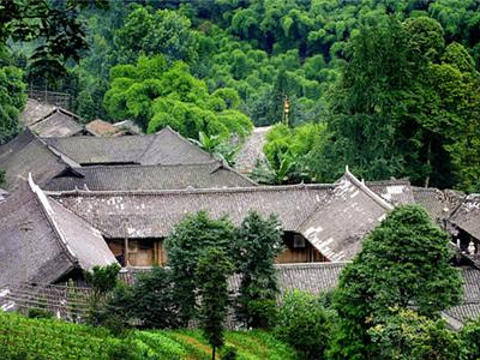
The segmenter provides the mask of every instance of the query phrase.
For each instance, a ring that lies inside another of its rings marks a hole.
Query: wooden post
[[[27,232],[34,229],[30,228],[31,221],[27,221],[23,223],[22,223],[20,227],[21,232],[22,230],[23,236],[23,244],[22,249],[23,253],[24,269],[24,282],[27,283],[28,281],[28,271],[29,267],[28,254],[30,248],[27,237]]]
[[[290,103],[288,97],[288,95],[285,96],[285,97],[283,109],[283,117],[282,122],[286,125],[288,126],[289,121]]]
[[[130,266],[129,255],[129,246],[128,235],[127,224],[126,222],[124,227],[125,235],[125,267],[129,267]]]

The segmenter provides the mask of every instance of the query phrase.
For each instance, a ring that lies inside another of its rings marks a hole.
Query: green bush
[[[237,350],[234,346],[228,345],[226,345],[222,348],[221,353],[221,359],[224,360],[236,360],[237,358]]]
[[[480,318],[474,321],[470,321],[464,326],[460,332],[460,337],[463,344],[463,348],[465,349],[466,353],[465,360],[475,360],[480,359]]]
[[[52,313],[48,311],[43,309],[32,308],[28,310],[28,317],[34,319],[49,319],[53,318],[53,314]]]
[[[316,296],[311,294],[295,290],[286,294],[284,301],[279,311],[275,333],[279,339],[288,343],[294,347],[301,354],[303,359],[323,359],[328,342],[328,338],[331,331],[331,312],[323,307],[321,303],[322,298]]]

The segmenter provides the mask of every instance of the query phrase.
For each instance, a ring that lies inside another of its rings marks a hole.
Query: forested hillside
[[[131,118],[147,132],[154,132],[168,124],[187,137],[199,139],[208,150],[226,143],[233,134],[242,139],[256,126],[279,124],[269,135],[265,150],[273,174],[255,174],[260,178],[273,183],[328,182],[337,179],[347,164],[358,175],[371,180],[407,177],[416,185],[459,188],[468,191],[478,191],[480,172],[480,2],[473,0],[262,0],[129,1],[110,1],[108,8],[99,7],[82,9],[79,15],[84,24],[89,50],[82,50],[80,62],[67,61],[68,74],[56,77],[55,89],[73,93],[76,112],[87,120],[99,117],[113,122]],[[14,45],[11,63],[26,69],[26,82],[42,86],[44,79],[30,69],[25,57],[30,47]],[[286,101],[290,106],[289,114],[283,112]]]

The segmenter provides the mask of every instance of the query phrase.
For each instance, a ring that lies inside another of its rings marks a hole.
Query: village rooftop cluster
[[[82,271],[114,263],[122,265],[124,275],[166,264],[167,255],[162,242],[186,214],[204,210],[217,219],[226,214],[238,225],[252,209],[265,216],[276,213],[282,225],[285,250],[276,260],[281,290],[296,288],[318,293],[335,287],[340,271],[360,250],[364,237],[398,205],[418,203],[424,206],[433,220],[452,234],[452,245],[458,252],[457,262],[463,271],[465,294],[464,303],[443,313],[453,328],[459,328],[466,319],[480,317],[480,259],[477,255],[480,244],[480,197],[455,191],[413,187],[407,180],[390,180],[371,182],[359,179],[346,168],[344,175],[333,184],[308,184],[273,186],[261,186],[248,178],[254,163],[262,160],[262,149],[266,129],[257,128],[239,151],[235,168],[216,158],[168,127],[152,135],[145,135],[129,121],[113,125],[98,119],[82,126],[77,116],[61,108],[30,100],[22,115],[24,131],[10,142],[0,147],[0,167],[6,170],[6,187],[0,190],[0,288],[12,289],[26,283],[53,284],[81,278]],[[15,294],[0,297],[0,305],[10,307]]]

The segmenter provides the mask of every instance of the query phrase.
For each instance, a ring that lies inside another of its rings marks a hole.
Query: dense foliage
[[[101,305],[105,300],[105,296],[116,287],[118,279],[118,274],[120,270],[120,266],[115,263],[104,267],[96,265],[89,271],[85,271],[84,274],[85,281],[89,284],[92,290],[89,301],[90,305],[89,311],[88,322],[93,325],[98,325],[101,321]]]
[[[421,315],[434,318],[444,309],[459,303],[462,293],[461,279],[458,271],[449,263],[453,255],[448,247],[449,235],[432,223],[427,213],[420,207],[411,205],[395,209],[364,241],[362,249],[351,264],[347,265],[340,277],[338,289],[335,294],[333,305],[339,316],[339,327],[332,346],[330,355],[335,359],[363,359],[372,354],[374,347],[367,331],[378,322],[382,323],[382,319],[390,315],[391,309],[406,309],[413,307]]]
[[[23,75],[22,70],[14,66],[2,66],[2,65],[0,60],[0,145],[6,142],[16,135],[20,129],[18,119],[20,112],[23,108],[27,100],[26,90],[26,86],[23,80]]]
[[[137,280],[132,288],[131,304],[136,304],[129,307],[131,311],[130,315],[142,322],[143,327],[161,329],[178,327],[180,323],[177,315],[178,307],[174,299],[174,294],[171,270],[164,268],[155,268],[150,272],[139,275]]]
[[[238,295],[236,299],[236,315],[242,324],[248,328],[268,328],[275,316],[276,296],[278,289],[275,269],[273,265],[276,257],[283,251],[282,231],[276,217],[272,216],[265,219],[255,212],[250,212],[238,227],[234,227],[228,218],[213,219],[204,211],[188,215],[174,229],[172,233],[166,240],[165,244],[168,255],[168,265],[172,271],[173,290],[174,296],[173,300],[179,307],[179,317],[184,325],[198,316],[195,306],[197,292],[207,291],[208,276],[214,276],[218,272],[229,273],[226,263],[230,262],[234,265],[234,270],[241,278]],[[212,264],[208,274],[197,272],[206,267],[204,257],[213,249],[226,256],[224,264],[221,260],[219,255],[218,264]],[[221,304],[210,304],[220,308]],[[220,281],[218,292],[222,289]],[[220,272],[220,265],[225,266]],[[199,269],[200,261],[203,265]]]
[[[378,324],[368,331],[376,350],[375,359],[421,360],[457,360],[462,359],[468,348],[462,348],[461,338],[458,333],[448,330],[444,320],[432,320],[424,316],[420,316],[412,310],[402,310],[390,317],[383,324]]]
[[[174,291],[174,300],[179,306],[179,318],[186,327],[189,320],[195,318],[196,291],[197,287],[196,281],[197,263],[205,252],[214,247],[223,250],[228,250],[232,240],[233,226],[228,218],[222,218],[217,220],[211,219],[206,212],[200,212],[196,214],[187,215],[184,220],[177,225],[165,241],[165,245],[168,256],[168,264],[172,271],[172,278],[175,284]]]
[[[210,94],[205,83],[192,76],[186,64],[179,61],[169,65],[163,56],[159,55],[153,58],[139,57],[137,65],[119,65],[111,69],[111,88],[105,95],[105,105],[113,119],[120,120],[126,118],[130,118],[134,120],[142,127],[152,133],[168,125],[187,137],[196,138],[200,132],[210,135],[220,136],[225,139],[234,134],[243,138],[253,128],[249,118],[237,110],[239,101],[237,91],[230,89],[222,89]]]
[[[220,144],[231,138],[248,134],[252,125],[269,125],[282,122],[288,130],[275,130],[266,149],[271,171],[258,177],[267,183],[290,183],[302,181],[328,182],[337,179],[347,164],[359,175],[372,180],[408,176],[414,184],[478,191],[480,184],[479,88],[480,32],[479,3],[475,1],[373,0],[346,1],[332,0],[291,0],[163,2],[126,0],[106,2],[96,1],[97,9],[75,0],[67,5],[31,0],[32,7],[24,9],[21,1],[0,2],[0,6],[18,10],[17,17],[4,10],[5,23],[0,34],[0,41],[35,40],[29,43],[16,43],[9,51],[18,65],[28,70],[29,84],[43,83],[43,76],[60,63],[68,68],[68,75],[55,77],[57,89],[70,92],[74,96],[75,110],[87,120],[99,117],[112,121],[134,119],[143,129],[154,132],[167,125],[190,138],[199,139],[200,133]],[[29,70],[36,60],[42,60],[46,71],[34,73]],[[290,113],[284,113],[284,103],[290,103]],[[65,60],[82,58],[79,64]],[[49,16],[59,10],[58,18]],[[34,50],[32,61],[27,60]]]
[[[274,315],[276,304],[276,295],[278,291],[276,272],[274,266],[275,258],[284,251],[283,246],[282,231],[278,219],[274,216],[264,219],[257,212],[250,212],[234,232],[234,241],[232,245],[232,252],[235,259],[236,269],[238,273],[242,274],[237,302],[237,318],[248,328],[268,328]]]
[[[275,334],[278,338],[294,347],[301,355],[303,359],[325,359],[325,353],[334,330],[333,325],[333,312],[323,306],[321,297],[308,293],[295,290],[286,294],[280,307],[275,328]]]

